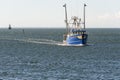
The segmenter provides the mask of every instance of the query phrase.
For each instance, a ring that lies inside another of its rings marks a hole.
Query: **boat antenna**
[[[67,33],[69,32],[68,27],[68,23],[67,12],[67,8],[65,3],[63,6],[64,8],[65,6],[65,20]]]
[[[84,30],[86,25],[85,20],[85,7],[88,5],[84,4],[84,11],[83,12],[84,16],[83,14],[84,18]]]

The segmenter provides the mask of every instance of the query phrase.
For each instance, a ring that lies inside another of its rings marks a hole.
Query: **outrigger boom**
[[[84,14],[83,12],[84,16],[83,14],[84,18],[84,30],[86,25],[85,22],[86,24],[85,17],[85,7],[88,5],[84,4],[84,12],[83,10]]]
[[[64,8],[65,6],[65,17],[66,29],[67,33],[69,33],[68,23],[67,12],[67,8],[65,3],[63,6]]]

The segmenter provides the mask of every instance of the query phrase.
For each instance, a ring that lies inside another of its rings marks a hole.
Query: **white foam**
[[[39,39],[29,38],[25,39],[27,38],[23,39],[12,39],[6,38],[4,39],[11,40],[15,40],[25,42],[31,43],[42,44],[52,45],[65,46],[80,46],[78,47],[86,46],[90,46],[94,44],[85,44],[87,45],[81,44],[66,44],[65,42],[61,42],[49,39]]]
[[[27,39],[24,41],[31,43],[43,44],[54,45],[58,45],[56,44],[61,43],[59,42],[54,40],[44,39]]]
[[[82,46],[80,47],[85,46],[87,45],[82,44],[70,44],[62,43],[57,45],[62,46]]]

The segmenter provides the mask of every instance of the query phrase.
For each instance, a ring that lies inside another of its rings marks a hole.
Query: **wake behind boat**
[[[86,33],[85,24],[85,10],[86,4],[84,4],[84,21],[82,24],[81,19],[82,18],[79,18],[76,16],[71,17],[70,21],[68,23],[67,14],[67,9],[66,4],[62,6],[65,7],[65,16],[66,30],[66,34],[63,35],[63,44],[60,45],[67,46],[83,46],[87,44],[87,42],[88,34]],[[82,26],[83,24],[83,28]]]

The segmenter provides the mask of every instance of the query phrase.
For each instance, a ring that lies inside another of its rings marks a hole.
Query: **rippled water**
[[[120,80],[120,29],[88,29],[88,36],[89,34],[88,42],[89,46],[81,47],[74,47],[58,46],[57,44],[62,42],[62,36],[65,32],[65,30],[63,29],[24,29],[24,33],[22,29],[14,29],[10,30],[4,29],[0,29],[0,80]]]

